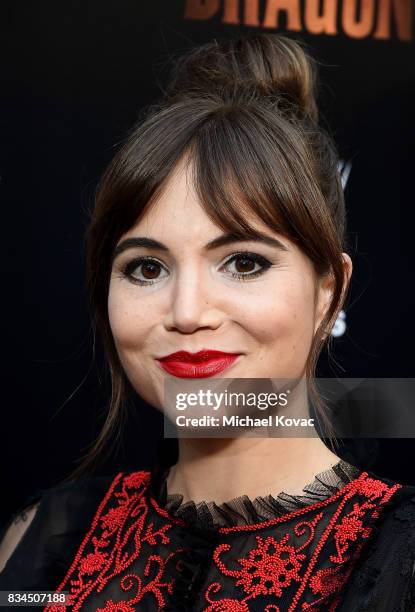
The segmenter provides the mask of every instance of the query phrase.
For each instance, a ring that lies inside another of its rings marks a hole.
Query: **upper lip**
[[[242,354],[240,353],[225,352],[216,350],[203,349],[195,353],[191,353],[186,351],[181,350],[162,357],[158,358],[159,361],[177,361],[193,363],[206,361],[215,358],[223,358],[229,356],[234,356]]]

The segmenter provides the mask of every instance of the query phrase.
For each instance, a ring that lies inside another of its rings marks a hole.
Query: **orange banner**
[[[413,7],[413,0],[306,0],[302,3],[298,0],[266,0],[262,3],[258,0],[186,0],[184,18],[195,20],[207,20],[219,15],[223,24],[241,25],[273,29],[280,29],[330,35],[344,34],[355,39],[367,38],[384,39],[397,38],[403,41],[412,41]]]

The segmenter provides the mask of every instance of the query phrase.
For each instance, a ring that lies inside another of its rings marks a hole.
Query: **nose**
[[[213,296],[217,290],[213,285],[213,281],[207,276],[201,275],[200,271],[196,266],[190,269],[182,270],[178,275],[176,280],[172,288],[168,309],[164,317],[163,323],[166,331],[176,331],[188,334],[202,328],[217,329],[221,324],[223,320],[223,314],[219,308],[215,307],[217,299]]]

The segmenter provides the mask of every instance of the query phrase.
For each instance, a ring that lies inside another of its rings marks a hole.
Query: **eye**
[[[264,273],[272,264],[264,257],[256,253],[246,252],[232,254],[231,258],[226,261],[223,267],[229,267],[232,277],[245,280],[257,277]]]
[[[123,275],[132,282],[141,285],[150,285],[164,277],[159,275],[162,270],[167,272],[166,268],[161,263],[155,259],[147,257],[139,257],[127,263],[122,270]]]
[[[154,284],[169,274],[163,264],[154,258],[146,257],[138,257],[127,263],[122,269],[122,275],[131,282],[140,285],[148,286]],[[223,265],[221,269],[227,269],[230,273],[232,277],[242,280],[248,280],[259,276],[273,265],[264,257],[256,253],[246,252],[240,252],[232,255]],[[164,270],[165,274],[161,274]]]

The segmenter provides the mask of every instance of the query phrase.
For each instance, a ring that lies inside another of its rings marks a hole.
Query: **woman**
[[[307,394],[297,394],[297,407],[308,410],[308,399],[313,400],[317,418],[329,425],[312,382],[316,361],[343,304],[352,271],[351,259],[345,251],[345,211],[334,146],[318,124],[313,62],[296,42],[280,36],[264,34],[233,41],[206,44],[183,57],[178,63],[162,103],[151,108],[110,165],[101,181],[87,240],[87,274],[93,317],[104,339],[114,391],[105,427],[90,457],[95,461],[118,420],[127,385],[159,410],[166,410],[164,393],[170,380],[182,384],[186,378],[283,379],[307,381]],[[68,591],[70,610],[207,610],[211,611],[372,610],[383,611],[414,609],[415,489],[368,473],[345,461],[325,445],[314,428],[311,436],[246,436],[180,436],[178,459],[173,467],[159,462],[152,472],[125,472],[114,476],[77,479],[42,492],[20,520],[12,522],[3,530],[1,589]],[[55,597],[45,610],[69,609]]]

